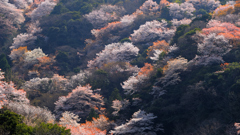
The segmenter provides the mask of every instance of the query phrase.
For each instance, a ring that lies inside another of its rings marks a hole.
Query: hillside
[[[52,134],[67,135],[103,135],[107,134],[120,135],[234,135],[239,134],[240,118],[240,24],[240,1],[196,0],[101,0],[0,0],[0,122],[0,134],[7,135],[17,134],[38,135]]]

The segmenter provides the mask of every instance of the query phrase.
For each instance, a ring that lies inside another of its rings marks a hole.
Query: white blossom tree
[[[193,20],[189,19],[183,18],[185,19],[179,20],[175,19],[171,20],[173,26],[177,27],[181,25],[187,25],[191,23],[192,21]]]
[[[221,5],[220,1],[216,0],[217,1],[213,0],[189,0],[186,2],[193,4],[195,9],[198,10],[203,9],[207,11],[207,12],[211,12],[213,11]]]
[[[180,20],[186,18],[192,18],[193,16],[193,11],[195,11],[196,10],[193,5],[192,3],[185,2],[180,4],[176,3],[171,3],[169,7],[169,11],[170,15],[171,16],[175,19],[179,19]]]
[[[163,72],[164,76],[160,78],[159,79],[157,83],[160,83],[162,87],[166,87],[170,85],[174,85],[179,83],[181,80],[180,76],[179,75],[181,72],[186,70],[188,66],[188,60],[182,57],[178,57],[178,58],[171,60],[168,61],[166,66],[163,68]]]
[[[126,123],[116,127],[112,130],[109,132],[115,135],[122,135],[126,134],[137,135],[156,135],[155,131],[160,129],[153,126],[153,120],[158,117],[156,115],[155,117],[152,113],[148,113],[148,115],[145,111],[139,110],[133,114],[131,119]]]
[[[62,118],[61,116],[59,124],[63,126],[71,125],[76,127],[76,126],[80,125],[77,123],[81,120],[78,118],[79,116],[72,113],[68,111],[64,111],[66,112],[62,113]]]
[[[43,2],[39,5],[38,6],[37,8],[33,10],[31,14],[31,18],[33,22],[41,18],[42,17],[47,15],[50,14],[51,10],[52,11],[56,4],[55,2],[51,2],[48,0],[47,0]]]
[[[151,91],[150,94],[154,95],[155,98],[157,98],[162,95],[166,93],[167,92],[165,88],[169,86],[178,84],[181,80],[180,73],[188,69],[189,64],[188,60],[182,57],[179,57],[168,61],[166,66],[164,66],[163,71],[163,77],[157,79],[157,81],[154,85],[152,89],[152,93]]]
[[[21,90],[18,90],[15,88],[13,83],[12,82],[8,83],[4,81],[0,81],[0,107],[1,109],[3,105],[5,105],[9,104],[10,101],[14,101],[18,102],[27,103],[25,104],[29,103],[29,101],[26,96],[26,92],[25,91],[20,89]],[[3,73],[4,75],[4,73],[0,71],[0,79],[4,79]]]
[[[196,65],[207,65],[217,63],[222,63],[225,61],[222,59],[222,55],[223,56],[231,50],[232,46],[233,45],[230,45],[228,40],[222,35],[217,35],[214,33],[212,33],[208,35],[199,35],[204,37],[204,39],[203,43],[198,43],[198,51],[199,55],[198,55],[191,61]]]
[[[100,9],[96,10],[94,10],[88,14],[85,15],[85,16],[89,22],[93,24],[94,28],[99,28],[104,27],[110,22],[118,20],[120,17],[121,16],[125,13],[125,9],[123,7],[119,7],[114,5],[101,5]]]
[[[77,115],[81,118],[83,119],[87,117],[91,110],[91,108],[98,108],[94,110],[97,111],[99,113],[101,112],[101,108],[104,104],[103,100],[101,95],[97,94],[94,94],[92,90],[90,85],[86,85],[88,86],[80,86],[75,89],[70,93],[66,96],[61,96],[57,102],[54,103],[56,104],[55,109],[56,117],[59,118],[60,118],[61,114],[66,111],[69,111]]]
[[[151,14],[155,13],[160,12],[160,5],[155,2],[152,0],[146,0],[143,4],[139,9],[145,14],[150,14],[153,13]]]
[[[1,0],[0,3],[0,13],[9,20],[15,24],[20,24],[24,22],[25,20],[25,18],[24,18],[22,10],[18,9],[14,4],[9,3],[9,1],[7,0]]]
[[[88,67],[91,68],[100,67],[104,64],[111,62],[115,62],[119,61],[123,62],[127,62],[133,58],[135,56],[137,56],[139,49],[132,44],[132,43],[125,42],[123,43],[113,43],[105,46],[105,49],[99,53],[95,54],[98,56],[95,59],[88,62]]]
[[[148,80],[151,75],[153,71],[153,66],[151,64],[145,63],[145,66],[141,68],[139,72],[138,73],[133,75],[128,78],[128,80],[124,81],[121,85],[125,92],[125,94],[130,94],[130,95],[136,92],[142,91],[141,90],[148,81]]]
[[[26,9],[29,5],[33,3],[33,0],[14,0],[13,2],[15,6],[19,9]]]
[[[46,56],[48,56],[44,53],[43,53],[42,49],[38,48],[36,49],[35,49],[31,51],[26,52],[24,55],[24,61],[26,65],[26,66],[30,66],[35,64],[38,63],[38,59],[36,58],[40,58]]]
[[[111,107],[115,110],[112,114],[116,116],[117,116],[119,111],[122,110],[126,109],[126,107],[128,107],[130,105],[129,100],[124,99],[124,100],[121,101],[116,99],[117,100],[113,100],[112,102],[112,106]]]
[[[72,76],[71,77],[68,81],[67,88],[68,90],[72,89],[71,90],[76,88],[77,86],[84,85],[87,83],[85,82],[88,77],[92,75],[92,73],[90,71],[86,70],[82,71],[81,69],[80,73],[77,74]]]
[[[65,91],[67,90],[68,80],[62,76],[57,75],[59,74],[53,74],[55,75],[51,78],[39,78],[39,77],[31,79],[30,80],[25,82],[21,88],[22,88],[27,91],[32,91],[36,90],[46,93],[44,92],[49,92],[51,93],[61,91]]]
[[[9,109],[16,113],[21,115],[25,117],[24,118],[23,122],[28,125],[31,126],[36,126],[34,125],[39,124],[38,122],[54,123],[55,121],[55,116],[52,112],[45,108],[36,107],[29,104],[27,104],[20,102],[10,102],[7,107]]]
[[[34,42],[37,38],[37,36],[35,36],[43,30],[39,27],[39,23],[38,21],[34,23],[31,23],[28,29],[27,28],[27,33],[21,33],[18,35],[16,36],[18,37],[13,38],[13,43],[11,47],[10,45],[10,49],[16,49],[22,46],[29,46],[34,44]]]
[[[142,6],[133,13],[129,15],[125,15],[120,18],[120,21],[113,22],[109,23],[108,24],[107,26],[100,29],[94,29],[90,32],[98,39],[101,39],[102,36],[107,34],[111,32],[111,31],[120,30],[126,30],[128,27],[129,26],[133,24],[134,20],[140,15],[149,15],[158,13],[160,8],[157,3],[152,1],[153,0],[148,0],[144,2]]]
[[[169,41],[175,33],[175,29],[168,29],[167,26],[167,21],[163,20],[161,22],[154,20],[152,21],[146,22],[143,26],[142,24],[138,30],[134,30],[134,32],[135,33],[131,34],[131,38],[130,38],[132,42],[136,43],[143,42],[147,42],[159,40],[164,40]]]

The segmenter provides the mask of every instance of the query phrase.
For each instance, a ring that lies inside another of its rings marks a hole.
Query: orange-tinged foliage
[[[240,10],[240,2],[239,1],[237,2],[236,0],[236,5],[235,3],[234,8],[235,12],[237,12],[237,14]]]
[[[147,63],[143,63],[145,64],[140,70],[138,73],[138,76],[143,75],[148,76],[154,69],[154,68],[151,64]]]
[[[100,129],[102,131],[106,131],[104,130],[109,129],[109,125],[113,122],[108,120],[110,119],[105,116],[106,115],[100,114],[98,118],[93,118],[95,117],[91,118],[94,120],[90,121],[87,121],[83,124],[81,124],[82,127],[86,129],[90,129],[95,128]]]
[[[13,63],[23,61],[23,57],[26,52],[28,52],[27,47],[27,46],[23,47],[19,47],[18,49],[14,49],[12,50],[10,55],[9,55],[13,61]]]
[[[38,5],[45,1],[46,0],[34,0],[34,4]]]
[[[230,14],[234,12],[234,8],[232,6],[228,5],[225,5],[221,6],[215,10],[213,15],[216,16],[224,16],[228,14]]]
[[[148,46],[147,55],[148,55],[147,58],[151,55],[153,54],[153,50],[157,50],[155,49],[162,50],[164,52],[168,52],[169,44],[164,40],[160,41],[158,40],[157,42],[153,42],[153,45],[149,47]]]
[[[225,64],[221,64],[220,66],[224,71],[229,65],[229,63],[223,63]]]
[[[235,14],[239,13],[240,9],[240,1],[239,0],[235,2],[237,3],[233,5],[228,4],[219,6],[217,9],[215,9],[213,16],[213,17],[226,16],[224,15],[235,13]]]
[[[118,21],[114,22],[108,23],[108,25],[100,29],[99,29],[95,31],[100,31],[104,30],[108,28],[112,28],[116,26],[115,25],[122,23]]]
[[[44,57],[37,58],[39,62],[44,64],[49,63],[53,62],[52,61],[51,58],[50,58],[46,56],[42,56]]]
[[[106,131],[101,131],[100,129],[96,128],[90,128],[84,129],[86,128],[81,127],[81,125],[76,127],[75,126],[67,125],[66,128],[71,130],[71,134],[74,135],[105,135],[106,133]]]
[[[28,51],[27,48],[27,46],[23,46],[25,47],[20,47],[16,49],[14,49],[10,52],[12,53],[13,52],[20,51],[24,52],[24,53]]]
[[[103,129],[103,131],[97,127],[104,128],[106,129],[108,127],[104,127],[109,124],[109,123],[108,119],[109,120],[106,116],[102,115],[99,115],[99,118],[93,118],[93,120],[91,121],[86,121],[86,122],[82,124],[78,124],[77,126],[67,125],[66,124],[66,128],[71,130],[71,134],[74,135],[104,135],[106,134],[106,130]]]
[[[214,26],[209,28],[205,28],[201,30],[203,31],[201,32],[203,35],[207,35],[211,33],[216,33],[218,35],[222,35],[227,39],[228,39],[231,44],[237,46],[240,41],[240,28],[234,25],[235,24],[227,23],[220,23],[222,24],[217,24]]]
[[[169,4],[171,3],[166,0],[161,0],[160,3],[161,8],[167,6],[171,5]]]

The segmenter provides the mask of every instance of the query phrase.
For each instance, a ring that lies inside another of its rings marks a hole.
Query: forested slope
[[[108,134],[133,135],[233,135],[238,134],[240,119],[240,38],[240,1],[196,0],[156,1],[150,0],[34,0],[0,0],[0,70],[0,108],[0,134],[23,134],[100,135]]]

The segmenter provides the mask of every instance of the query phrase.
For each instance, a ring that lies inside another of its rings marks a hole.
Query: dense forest
[[[0,0],[0,115],[0,135],[235,135],[240,134],[240,1],[212,0],[96,0]]]

